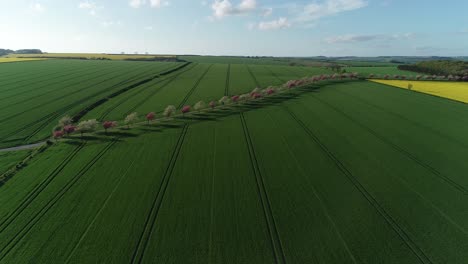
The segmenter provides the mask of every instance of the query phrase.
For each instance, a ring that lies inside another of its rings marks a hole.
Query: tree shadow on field
[[[196,112],[192,112],[182,116],[175,116],[171,118],[166,118],[158,119],[156,123],[148,124],[143,122],[136,124],[129,128],[122,127],[111,130],[106,133],[102,131],[97,132],[93,135],[85,135],[82,139],[79,135],[73,136],[73,140],[67,140],[66,144],[78,145],[85,141],[120,141],[119,138],[135,138],[147,133],[159,132],[160,133],[166,130],[176,129],[180,129],[189,124],[207,121],[222,121],[222,118],[240,114],[238,113],[246,112],[262,108],[266,108],[284,103],[288,101],[293,101],[299,99],[306,94],[320,92],[321,87],[333,84],[345,83],[346,81],[336,80],[332,82],[326,82],[321,85],[312,85],[300,87],[257,99],[244,101],[234,104],[225,105],[219,106],[213,109],[207,108]]]

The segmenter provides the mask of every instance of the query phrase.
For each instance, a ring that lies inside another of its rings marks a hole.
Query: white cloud
[[[317,20],[323,17],[331,16],[340,13],[354,10],[359,9],[365,7],[368,3],[363,0],[325,0],[321,2],[316,2],[306,5],[296,19],[299,21],[306,21]]]
[[[325,39],[325,43],[326,42],[330,44],[345,43],[365,42],[372,41],[383,41],[387,42],[397,40],[408,40],[416,38],[419,35],[415,33],[405,33],[401,34],[399,33],[391,35],[377,34],[373,34],[365,35],[350,34],[335,36],[330,37]]]
[[[232,4],[230,0],[215,0],[211,6],[211,7],[213,11],[213,17],[216,18],[220,19],[227,16],[235,15],[239,15],[246,14],[256,9],[256,4],[257,6],[256,0],[243,0],[236,6]]]
[[[147,26],[143,29],[150,31],[154,29],[153,28],[152,26]]]
[[[262,13],[262,16],[265,17],[271,16],[273,12],[273,8],[269,7],[271,8],[265,8]]]
[[[86,10],[89,10],[89,14],[95,16],[98,8],[96,4],[93,2],[89,1],[79,2],[78,8]]]
[[[139,8],[147,4],[148,4],[153,8],[158,8],[168,6],[170,5],[169,1],[157,0],[130,0],[129,3],[130,6],[134,8]]]
[[[342,43],[362,42],[364,42],[374,40],[379,38],[381,36],[377,35],[358,35],[349,34],[345,35],[337,36],[327,38],[326,41],[326,42],[331,44]]]
[[[29,8],[34,12],[39,13],[41,13],[45,11],[45,7],[41,4],[39,3],[32,3]]]
[[[283,17],[276,20],[268,21],[264,22],[260,22],[258,25],[258,29],[263,30],[273,30],[287,28],[291,26],[291,25],[287,18],[286,18]]]

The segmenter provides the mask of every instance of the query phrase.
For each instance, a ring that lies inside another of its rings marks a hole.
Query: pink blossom
[[[155,119],[156,114],[153,112],[151,112],[147,114],[146,117],[147,121],[149,122]]]
[[[75,132],[76,128],[75,126],[71,125],[67,125],[63,128],[63,132],[67,134],[67,135],[72,133]]]
[[[235,95],[231,97],[231,100],[236,103],[238,102],[240,97],[237,95]]]
[[[266,93],[268,94],[266,95],[271,95],[275,93],[275,90],[270,88],[271,89],[267,89]]]
[[[262,97],[263,96],[259,93],[255,93],[251,96],[255,99],[258,99]]]
[[[190,112],[191,108],[191,106],[187,105],[185,106],[183,106],[182,111],[181,109],[182,114],[186,114],[186,113]]]
[[[60,138],[64,136],[64,132],[60,130],[59,131],[55,131],[53,132],[53,136],[55,139]]]

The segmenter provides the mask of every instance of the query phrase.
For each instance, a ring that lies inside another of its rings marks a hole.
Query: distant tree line
[[[43,52],[39,49],[24,49],[13,51],[15,50],[5,49],[0,49],[0,56],[8,55],[9,54],[43,54]]]
[[[443,60],[439,60],[435,61],[427,61],[419,62],[415,64],[405,65],[399,65],[398,69],[434,75],[447,75],[464,76],[468,76],[468,62],[463,61]]]

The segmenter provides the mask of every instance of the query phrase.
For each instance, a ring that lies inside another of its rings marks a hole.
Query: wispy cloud
[[[265,8],[262,13],[263,18],[264,17],[268,17],[272,15],[273,13],[273,8],[269,7],[271,8]]]
[[[310,21],[317,20],[321,18],[336,15],[345,12],[359,9],[367,6],[369,4],[363,0],[325,0],[320,2],[315,2],[308,4],[303,7],[301,12],[296,17],[297,21]]]
[[[37,3],[34,3],[30,4],[29,9],[32,11],[36,13],[41,13],[45,11],[46,10],[45,8],[42,4],[35,2]]]
[[[361,42],[376,41],[382,41],[403,40],[407,40],[415,38],[419,35],[415,33],[401,33],[403,34],[397,33],[399,34],[384,35],[386,34],[367,34],[369,35],[361,34],[348,34],[328,37],[324,41],[330,44],[349,43]]]
[[[259,23],[258,25],[258,29],[263,30],[274,30],[287,28],[291,26],[291,24],[288,20],[287,18],[281,17],[276,20],[268,21],[264,21]]]
[[[247,14],[256,9],[257,5],[256,0],[243,0],[237,5],[233,5],[230,0],[215,0],[211,6],[211,7],[213,11],[213,18],[221,19],[227,16]]]
[[[79,2],[78,8],[86,10],[88,10],[90,15],[91,15],[95,16],[97,12],[98,6],[93,2],[89,1]]]
[[[167,6],[171,5],[169,1],[157,0],[130,0],[129,3],[129,5],[133,8],[139,8],[148,4],[149,4],[150,7],[154,8],[158,8]]]

